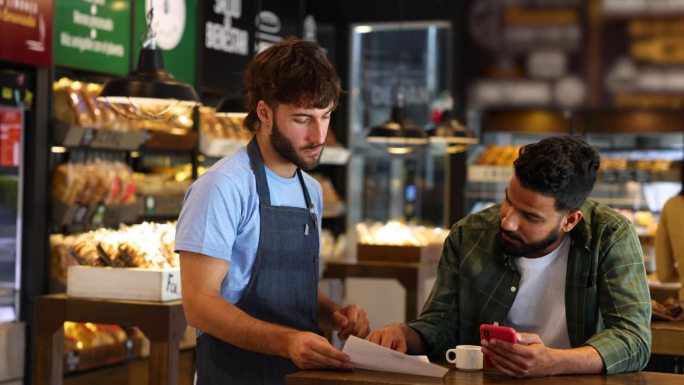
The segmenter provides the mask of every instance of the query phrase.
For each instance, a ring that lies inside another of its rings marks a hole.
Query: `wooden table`
[[[179,345],[186,327],[186,322],[181,301],[161,302],[86,299],[69,297],[63,294],[41,296],[37,298],[35,315],[36,323],[35,327],[36,345],[35,362],[33,376],[36,385],[61,385],[63,381],[63,325],[64,321],[102,323],[139,327],[150,341],[150,358],[149,385],[176,385],[178,381]]]
[[[326,371],[301,371],[286,377],[285,385],[369,385],[373,384],[382,385],[412,385],[435,384],[474,385],[491,385],[500,384],[523,385],[561,385],[570,384],[593,385],[681,385],[684,381],[684,375],[649,372],[642,372],[613,375],[583,375],[561,376],[521,379],[509,377],[493,370],[469,372],[451,369],[443,378],[436,378],[360,370],[352,372]]]
[[[680,356],[684,356],[684,322],[651,322],[652,342],[651,352],[654,354],[658,354]]]
[[[396,279],[406,289],[405,298],[405,320],[409,321],[417,318],[426,300],[423,294],[423,285],[426,280],[436,276],[437,268],[437,263],[409,263],[387,262],[372,262],[368,261],[352,263],[332,261],[326,263],[323,278],[338,279],[344,281],[347,277],[368,278],[379,278]]]

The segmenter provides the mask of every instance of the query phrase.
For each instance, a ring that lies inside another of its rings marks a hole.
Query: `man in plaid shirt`
[[[445,243],[438,269],[437,280],[419,318],[407,324],[392,324],[376,331],[369,337],[370,341],[401,351],[443,359],[446,350],[460,344],[481,344],[492,365],[505,374],[521,377],[584,373],[617,373],[640,370],[646,365],[650,354],[650,299],[641,247],[633,226],[625,217],[605,206],[587,199],[593,187],[600,162],[598,153],[577,136],[550,137],[523,147],[514,165],[515,172],[506,190],[502,204],[468,216],[454,225]],[[511,326],[517,330],[519,343],[515,345],[501,340],[480,341],[479,326],[485,323]]]

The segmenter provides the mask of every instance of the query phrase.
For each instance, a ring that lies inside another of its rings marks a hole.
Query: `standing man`
[[[523,147],[514,165],[514,174],[507,187],[502,204],[469,216],[454,225],[445,243],[436,282],[420,317],[409,324],[394,324],[373,332],[370,341],[401,351],[424,353],[442,360],[446,350],[460,344],[480,344],[494,366],[505,374],[518,377],[581,373],[616,373],[640,370],[646,365],[650,354],[651,335],[650,330],[651,306],[641,247],[633,226],[625,217],[605,206],[587,199],[593,188],[600,162],[597,152],[578,137],[563,136],[550,138]],[[480,340],[479,327],[485,323],[511,326],[517,330],[519,343],[514,345],[502,340]]]
[[[197,384],[283,384],[285,375],[302,368],[353,368],[349,357],[332,346],[319,333],[319,319],[333,326],[342,340],[352,334],[363,338],[369,333],[369,324],[364,310],[352,305],[341,308],[318,291],[319,237],[322,208],[322,191],[320,185],[302,170],[310,170],[318,165],[327,133],[331,114],[337,105],[341,89],[339,78],[320,47],[315,43],[289,38],[259,53],[248,66],[245,74],[247,114],[244,126],[256,135],[245,148],[219,161],[189,188],[178,223],[175,247],[180,254],[184,311],[189,323],[200,331],[196,346]]]

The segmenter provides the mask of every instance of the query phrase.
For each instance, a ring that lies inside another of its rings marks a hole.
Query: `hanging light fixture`
[[[367,142],[381,147],[387,152],[393,154],[407,154],[413,152],[415,149],[425,147],[429,142],[427,132],[408,119],[405,118],[406,112],[403,102],[403,93],[397,93],[397,103],[392,107],[391,116],[389,120],[377,126],[371,127],[367,136]]]
[[[244,103],[244,99],[239,96],[230,96],[224,98],[220,100],[216,108],[216,115],[221,116],[226,116],[238,114],[246,116],[246,109]]]
[[[396,95],[395,103],[392,107],[390,119],[377,126],[371,127],[368,131],[366,140],[370,143],[381,147],[388,153],[397,155],[412,153],[414,150],[426,147],[429,143],[429,139],[426,131],[413,122],[406,118],[406,110],[404,100],[402,81],[405,69],[400,57],[400,63],[398,67]],[[399,15],[399,31],[402,31],[404,0],[400,0],[398,5]]]
[[[453,154],[465,151],[470,146],[479,142],[473,131],[468,129],[453,117],[452,111],[448,109],[443,111],[440,123],[432,129],[428,131],[430,144],[434,147],[440,148],[447,153]]]
[[[118,114],[130,119],[142,119],[165,120],[172,115],[186,114],[192,108],[201,104],[198,96],[193,87],[175,79],[173,75],[166,71],[164,67],[162,51],[156,45],[156,35],[152,28],[153,8],[147,13],[147,29],[141,40],[142,44],[137,68],[126,76],[108,81],[104,86],[100,94],[99,99],[103,100]]]

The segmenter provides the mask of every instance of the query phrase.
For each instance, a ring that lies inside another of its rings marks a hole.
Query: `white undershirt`
[[[517,295],[506,319],[506,323],[520,332],[534,333],[538,334],[547,346],[555,348],[571,348],[569,339],[566,319],[565,294],[567,263],[571,241],[570,236],[566,236],[562,243],[557,248],[547,255],[537,258],[513,258],[514,264],[521,276]]]

